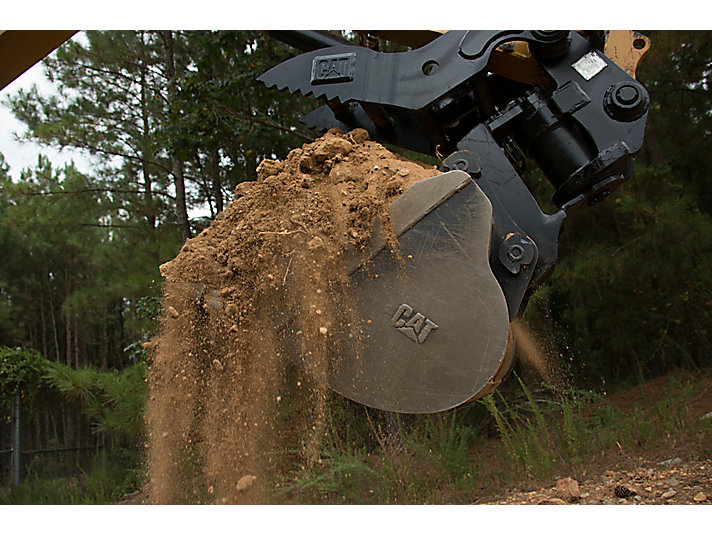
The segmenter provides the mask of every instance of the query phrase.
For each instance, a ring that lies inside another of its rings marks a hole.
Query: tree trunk
[[[65,313],[64,311],[65,319],[65,361],[66,365],[71,367],[72,358],[71,349],[71,322],[69,310],[69,295],[70,297],[69,280],[68,272],[65,268],[65,299],[64,303]]]
[[[44,302],[44,296],[43,292],[40,292],[40,309],[41,331],[42,355],[46,360],[48,351],[47,347],[46,330],[46,320]]]
[[[60,361],[60,356],[58,338],[58,333],[56,321],[55,316],[55,312],[52,297],[52,290],[51,286],[49,282],[49,274],[47,280],[49,302],[50,308],[50,314],[52,325],[54,342],[55,346],[56,356],[56,362],[59,363]]]
[[[176,190],[176,213],[181,235],[181,242],[184,242],[192,237],[192,233],[188,216],[185,190],[184,171],[183,162],[179,160],[175,155],[172,159],[172,171],[174,178],[174,182]]]
[[[74,323],[73,327],[74,331],[74,350],[75,368],[80,368],[80,355],[79,340],[78,325],[79,321],[78,320],[76,312],[74,315]]]
[[[151,171],[149,167],[149,162],[154,160],[154,155],[151,146],[151,140],[154,133],[151,128],[148,108],[150,87],[148,86],[147,73],[148,69],[145,63],[142,63],[140,69],[140,97],[141,131],[139,144],[141,157],[141,170],[144,187],[144,198],[146,205],[146,219],[149,225],[150,239],[152,245],[152,251],[155,264],[158,265],[159,261],[159,254],[157,242],[157,234],[156,230],[157,214],[156,205],[153,193]],[[144,36],[143,32],[140,32],[142,42],[145,46]]]
[[[208,166],[212,184],[212,191],[215,202],[216,215],[223,211],[224,205],[220,168],[219,161],[220,158],[218,149],[213,149],[209,151],[209,166]]]
[[[666,164],[667,162],[656,131],[652,125],[647,128],[645,143],[643,151],[648,164],[657,166]]]
[[[171,156],[171,166],[176,192],[176,215],[181,234],[181,241],[184,242],[191,237],[191,230],[188,215],[185,190],[184,171],[183,163],[176,153],[172,151]],[[164,29],[161,33],[164,42],[168,95],[169,108],[168,112],[170,121],[173,120],[171,108],[175,100],[177,92],[175,68],[173,31]]]

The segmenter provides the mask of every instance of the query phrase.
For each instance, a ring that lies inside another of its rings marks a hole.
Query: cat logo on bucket
[[[438,325],[433,322],[420,313],[414,313],[413,308],[407,304],[401,304],[391,318],[391,324],[399,331],[414,341],[420,344],[424,343],[430,332],[438,328]]]
[[[312,63],[311,82],[313,84],[341,82],[353,81],[356,57],[355,53],[342,54],[325,56],[318,56],[314,58]]]

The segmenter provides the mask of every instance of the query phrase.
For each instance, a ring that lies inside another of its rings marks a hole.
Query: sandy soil
[[[268,473],[273,473],[279,459],[264,452],[279,449],[300,451],[307,463],[314,456],[324,432],[325,364],[328,353],[337,353],[340,340],[331,338],[332,329],[348,319],[348,281],[342,258],[348,248],[362,249],[370,238],[374,220],[380,216],[388,237],[388,205],[413,182],[438,174],[437,170],[399,157],[369,139],[365,130],[355,130],[347,135],[333,129],[314,142],[293,150],[283,162],[264,160],[257,169],[257,180],[238,185],[235,200],[203,233],[186,242],[176,259],[160,267],[165,280],[165,314],[161,336],[151,341],[150,398],[148,402],[150,494],[153,503],[196,502],[259,503]],[[290,375],[285,365],[287,351],[298,351],[312,382],[301,388],[304,378]],[[300,395],[303,399],[286,409],[284,399]]]

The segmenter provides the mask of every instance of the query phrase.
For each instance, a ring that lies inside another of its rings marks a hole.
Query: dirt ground
[[[587,475],[578,480],[557,475],[549,486],[524,490],[512,488],[497,495],[479,500],[474,504],[516,505],[529,504],[556,505],[573,504],[586,505],[651,505],[712,504],[712,458],[700,457],[697,451],[682,439],[669,435],[663,448],[649,451],[643,455],[629,455],[622,449],[606,455],[589,466]],[[650,407],[654,401],[665,397],[667,387],[671,379],[683,380],[692,379],[697,384],[696,393],[687,403],[684,417],[689,420],[700,419],[712,419],[712,370],[708,369],[692,373],[683,371],[658,378],[636,387],[622,390],[610,396],[610,402],[625,413],[637,407]]]
[[[591,505],[652,505],[687,504],[712,504],[712,460],[692,461],[683,461],[678,456],[660,462],[642,461],[642,465],[632,470],[622,469],[607,469],[601,475],[578,481],[571,478],[559,478],[554,486],[528,491],[520,491],[514,488],[503,495],[478,501],[473,504],[516,505],[564,505],[568,504]]]

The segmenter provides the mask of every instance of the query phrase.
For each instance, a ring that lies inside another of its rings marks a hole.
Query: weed
[[[81,475],[72,477],[42,478],[35,471],[30,471],[23,481],[15,488],[0,488],[0,504],[55,504],[66,505],[89,504],[105,504],[115,501],[131,487],[127,485],[126,471],[120,467],[111,463],[101,453],[93,456],[87,469],[80,469]]]

